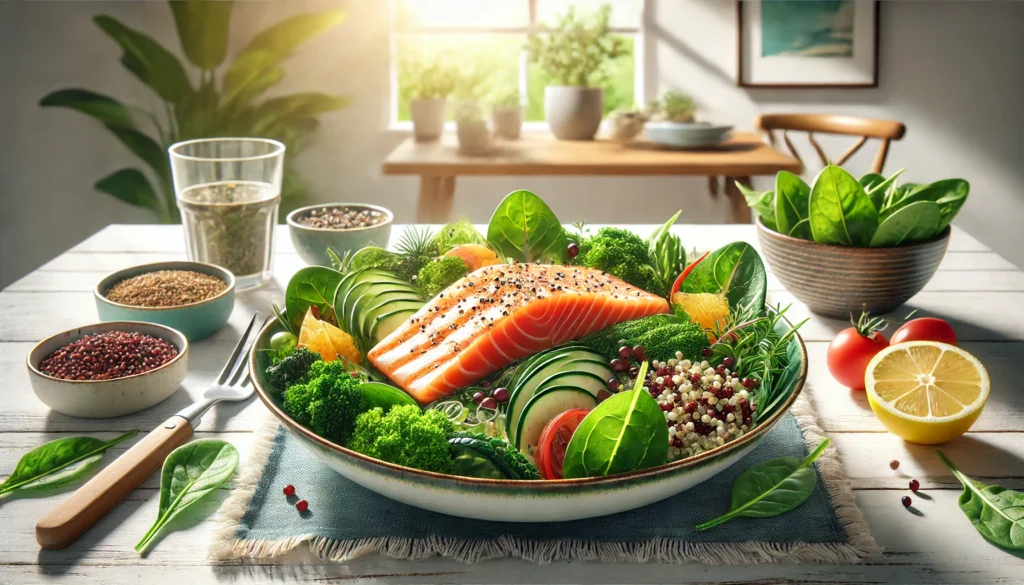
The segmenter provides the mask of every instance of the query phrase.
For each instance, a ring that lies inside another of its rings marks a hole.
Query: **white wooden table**
[[[206,559],[213,524],[212,515],[164,538],[147,559],[140,559],[132,548],[157,515],[158,477],[151,478],[73,546],[63,551],[40,551],[34,540],[34,522],[65,495],[0,502],[0,583],[69,582],[83,585],[104,583],[195,584],[218,582],[323,581],[494,583],[623,582],[766,583],[1024,583],[1024,560],[990,546],[974,530],[955,504],[960,490],[929,447],[910,445],[885,432],[872,415],[862,393],[852,393],[833,382],[823,361],[828,340],[847,323],[814,317],[802,330],[811,361],[807,388],[826,433],[835,441],[874,537],[886,551],[883,557],[860,565],[645,566],[564,562],[541,567],[509,558],[470,566],[439,558],[416,562],[397,561],[373,555],[342,565],[319,562],[302,551],[271,563],[212,567]],[[180,227],[110,226],[0,292],[0,475],[9,473],[22,453],[48,440],[81,433],[107,439],[131,428],[148,431],[204,392],[254,310],[268,311],[271,299],[281,299],[287,278],[302,265],[283,230],[278,236],[275,284],[240,295],[229,325],[213,337],[192,346],[189,374],[182,389],[163,403],[141,413],[112,420],[77,419],[49,412],[32,394],[23,360],[33,342],[58,331],[97,320],[91,290],[104,273],[140,263],[185,258]],[[954,230],[947,256],[929,286],[906,307],[951,320],[965,348],[983,360],[993,379],[989,404],[971,432],[942,448],[967,474],[1019,490],[1024,484],[1024,273],[962,231]],[[196,435],[231,440],[246,457],[251,434],[265,412],[257,400],[241,405],[219,405],[204,419]],[[712,248],[734,240],[756,241],[753,226],[676,226],[687,247]],[[913,498],[924,516],[911,516],[899,503],[911,476],[920,480],[925,495]],[[793,300],[774,279],[769,279],[770,301],[786,304]],[[899,472],[889,470],[889,460],[900,459]],[[807,311],[797,302],[791,312],[799,316]],[[131,441],[120,445],[107,459],[124,451]]]

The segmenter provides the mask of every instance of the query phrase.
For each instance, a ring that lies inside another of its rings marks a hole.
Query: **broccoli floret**
[[[339,444],[345,443],[351,436],[357,416],[368,409],[369,405],[358,386],[363,381],[344,369],[344,364],[340,361],[325,362],[317,361],[311,365],[307,375],[300,384],[294,384],[285,391],[283,398],[283,409],[298,422],[322,437]]]
[[[657,294],[664,294],[663,285],[654,266],[648,243],[635,234],[625,229],[606,227],[600,229],[596,235],[579,243],[580,249],[576,259],[577,264],[604,271],[625,281],[632,285]]]
[[[468,273],[468,267],[462,259],[456,256],[443,256],[427,264],[420,269],[417,276],[417,283],[428,297],[433,297]]]
[[[446,473],[452,468],[452,456],[447,440],[454,431],[454,423],[438,410],[423,411],[416,405],[393,406],[386,415],[381,408],[373,408],[358,416],[353,433],[347,447],[360,453],[395,464],[433,472]]]
[[[630,346],[642,345],[649,359],[664,361],[675,358],[677,352],[682,352],[685,359],[698,360],[702,358],[701,351],[709,346],[708,336],[699,324],[682,319],[676,315],[658,314],[617,324],[581,339],[581,343],[609,357],[615,357],[623,341]]]
[[[321,355],[304,347],[298,347],[278,364],[268,367],[266,372],[268,380],[276,390],[283,391],[300,382],[306,375],[313,363],[321,360]]]

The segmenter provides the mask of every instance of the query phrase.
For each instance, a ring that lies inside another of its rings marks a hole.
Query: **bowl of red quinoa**
[[[156,324],[130,321],[118,321],[90,325],[64,331],[41,341],[29,353],[26,362],[32,388],[39,400],[55,411],[72,416],[86,418],[109,418],[138,412],[165,400],[179,388],[187,373],[188,340],[181,333],[171,328]]]
[[[332,266],[327,250],[331,249],[340,256],[371,245],[387,247],[390,240],[393,213],[388,209],[370,204],[356,203],[327,203],[298,208],[287,215],[287,221],[292,243],[300,257],[309,265]]]
[[[172,261],[140,265],[114,272],[101,279],[93,291],[98,313],[101,321],[135,321],[159,324],[175,329],[191,341],[196,341],[212,335],[226,323],[234,307],[235,295],[235,278],[227,269],[211,264],[187,261]]]

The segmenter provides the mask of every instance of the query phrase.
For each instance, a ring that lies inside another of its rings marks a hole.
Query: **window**
[[[408,104],[412,89],[406,71],[418,63],[440,60],[460,71],[459,79],[470,80],[455,91],[488,102],[518,94],[520,103],[525,105],[526,121],[540,122],[544,120],[543,94],[549,78],[537,65],[529,63],[524,48],[529,31],[536,25],[554,23],[558,17],[571,7],[584,14],[596,12],[604,3],[612,6],[611,25],[613,32],[624,40],[629,53],[605,65],[605,108],[606,112],[630,107],[639,102],[635,69],[636,39],[640,26],[643,0],[393,0],[392,28],[393,80],[392,103],[392,120],[402,122],[410,120]]]

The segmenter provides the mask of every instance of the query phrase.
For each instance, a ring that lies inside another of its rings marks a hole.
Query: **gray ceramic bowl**
[[[187,373],[188,341],[181,333],[171,328],[149,323],[120,321],[84,326],[59,333],[40,342],[29,352],[26,362],[32,388],[37,397],[52,410],[75,417],[92,418],[109,418],[130,414],[150,407],[166,399],[178,389]],[[85,336],[116,330],[135,332],[160,338],[175,346],[179,354],[167,363],[153,370],[112,380],[63,380],[43,374],[38,368],[40,362],[54,351]]]
[[[102,279],[93,290],[98,313],[101,321],[135,321],[159,324],[172,328],[182,333],[191,341],[196,341],[212,335],[226,323],[233,310],[235,298],[235,278],[231,272],[217,265],[186,261],[171,261],[141,265],[114,272]],[[114,302],[103,296],[113,285],[125,279],[158,270],[182,270],[198,272],[215,276],[227,283],[227,288],[218,295],[200,302],[174,307],[137,307]]]
[[[393,213],[388,209],[370,204],[356,203],[329,203],[309,206],[296,209],[287,215],[287,222],[292,242],[298,254],[308,265],[331,266],[330,259],[327,254],[327,247],[331,248],[341,256],[347,251],[354,251],[370,245],[385,247],[389,244],[393,219]],[[340,230],[309,227],[298,222],[297,218],[307,215],[314,210],[339,207],[362,208],[383,212],[386,217],[385,221],[373,226]]]
[[[757,223],[760,246],[771,269],[789,292],[819,315],[841,319],[855,318],[864,310],[874,313],[887,313],[900,306],[923,289],[937,269],[946,251],[950,233],[949,228],[930,240],[894,247],[860,247],[823,244],[784,235],[767,228],[758,217]]]

